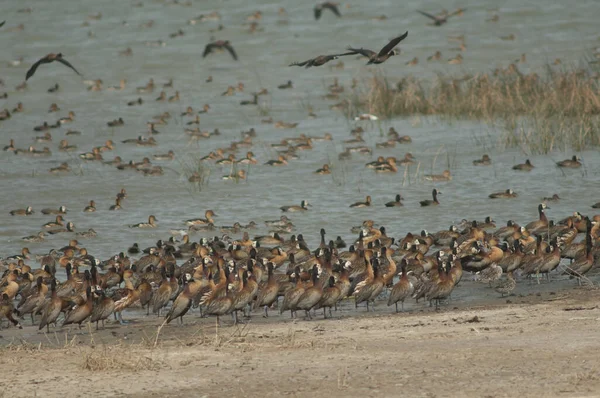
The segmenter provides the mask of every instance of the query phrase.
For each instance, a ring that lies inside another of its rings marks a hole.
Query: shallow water
[[[143,247],[168,237],[170,229],[184,228],[182,220],[203,216],[205,210],[214,209],[218,226],[254,220],[262,227],[255,234],[267,233],[262,221],[280,217],[279,207],[307,199],[314,206],[307,212],[289,216],[311,245],[317,243],[319,228],[325,227],[330,238],[339,235],[350,241],[350,227],[370,218],[387,227],[389,235],[399,237],[411,231],[444,229],[463,218],[478,219],[490,215],[501,225],[511,218],[522,223],[536,219],[540,198],[557,193],[563,200],[550,204],[549,218],[560,219],[577,210],[589,214],[590,205],[599,201],[600,161],[597,150],[580,153],[586,166],[578,170],[560,170],[553,162],[572,156],[570,151],[532,157],[518,149],[502,150],[496,145],[500,133],[483,124],[468,121],[446,124],[434,118],[399,118],[378,123],[348,121],[341,113],[328,110],[334,102],[321,98],[336,76],[348,91],[352,77],[367,77],[377,69],[393,79],[411,74],[430,78],[436,73],[484,72],[508,64],[526,52],[527,60],[521,70],[542,72],[545,64],[560,56],[564,64],[575,64],[600,44],[596,18],[600,11],[600,3],[589,1],[570,8],[566,3],[549,6],[539,1],[505,1],[499,11],[498,23],[485,22],[496,2],[480,2],[441,28],[431,27],[414,9],[437,11],[437,3],[376,1],[370,2],[349,1],[339,20],[326,11],[319,22],[312,17],[312,2],[197,1],[190,7],[146,0],[141,8],[132,7],[133,2],[98,3],[92,2],[7,1],[2,14],[7,23],[0,31],[2,78],[9,96],[0,106],[11,110],[21,100],[26,111],[0,123],[0,143],[14,137],[17,148],[27,148],[39,134],[32,127],[75,111],[75,122],[52,131],[51,158],[33,158],[0,152],[0,178],[4,186],[0,225],[1,257],[17,253],[23,245],[21,237],[37,233],[42,225],[55,217],[40,214],[41,208],[67,206],[67,220],[75,223],[78,232],[94,227],[99,237],[84,242],[90,253],[103,259],[137,242]],[[248,179],[239,183],[220,180],[230,169],[212,165],[208,184],[196,189],[183,173],[186,162],[241,138],[239,133],[252,127],[259,133],[252,148],[261,165],[250,166]],[[349,45],[378,49],[391,37],[408,29],[410,35],[402,45],[402,54],[377,67],[364,67],[364,60],[344,57],[345,70],[290,68],[285,65],[326,53],[341,52]],[[222,135],[193,143],[183,131],[188,118],[174,117],[155,137],[159,145],[153,148],[130,146],[119,141],[146,133],[146,121],[166,110],[177,116],[189,105],[196,109],[208,102],[211,112],[201,116],[201,130],[219,129]],[[119,154],[126,162],[174,149],[177,160],[157,163],[165,166],[165,176],[149,177],[94,162],[82,162],[76,155],[109,140],[117,142],[116,150],[103,153],[106,161]],[[358,124],[366,128],[367,145],[374,147],[390,126],[413,137],[413,144],[374,150],[372,156],[355,155],[347,162],[336,159],[350,130]],[[268,144],[301,134],[321,136],[328,131],[335,141],[316,143],[314,150],[301,152],[287,167],[273,168],[261,164],[277,156]],[[363,165],[380,155],[401,157],[407,152],[413,153],[421,165],[393,175],[377,175]],[[84,76],[83,80],[59,64],[42,65],[23,92],[14,91],[31,64],[46,53],[60,51]],[[465,34],[467,47],[462,65],[449,65],[444,62],[426,62],[426,57],[440,49],[445,60],[458,54],[445,36]],[[227,53],[201,58],[203,48],[211,36],[231,40],[241,61],[235,63]],[[105,87],[116,85],[122,77],[128,80],[125,91],[87,92],[84,79],[102,79]],[[219,21],[187,25],[188,18],[219,10],[225,30],[211,33]],[[66,243],[69,234],[51,235],[47,242],[26,244],[37,254]],[[80,148],[72,154],[58,152],[58,143],[68,129],[83,131],[81,136],[65,137]],[[169,96],[180,90],[180,103],[155,102],[164,82],[173,77],[175,87],[166,89]],[[450,182],[432,184],[422,180],[422,173],[439,173],[449,167],[454,177]],[[258,9],[262,11],[261,32],[248,34],[245,17]],[[159,227],[152,230],[132,230],[126,225],[146,221],[149,214],[157,215]],[[418,201],[430,198],[433,186],[442,191],[440,207],[420,208]],[[120,212],[107,211],[115,195],[124,186],[129,194]],[[261,107],[238,105],[264,86],[271,94],[260,97]],[[296,129],[284,130],[259,122],[265,118],[300,123]],[[490,200],[488,194],[511,188],[520,195],[514,200]],[[46,170],[67,161],[75,172],[60,176],[50,175]],[[515,173],[510,167],[529,158],[536,167],[531,173]],[[10,217],[9,210],[31,205],[37,213],[28,217]],[[152,94],[136,94],[135,87],[142,86],[153,76],[158,86]],[[399,192],[405,197],[405,207],[388,209],[382,206]],[[220,95],[227,87],[242,81],[247,90],[230,97]],[[374,204],[368,209],[349,209],[349,205],[371,194]],[[494,163],[489,167],[473,167],[471,161],[488,152]],[[317,176],[311,172],[331,161],[333,175]],[[106,122],[122,116],[126,125],[112,130]],[[88,214],[81,211],[92,198],[99,210]],[[102,20],[89,20],[89,27],[81,26],[89,14],[102,13]],[[25,57],[22,66],[7,67],[9,60]],[[146,101],[141,107],[125,105],[140,96]],[[294,81],[293,90],[276,89],[288,80]],[[144,43],[161,39],[165,47],[149,47]],[[128,46],[134,51],[131,58],[117,55]],[[49,114],[47,109],[55,101],[63,110]],[[311,105],[318,118],[307,119],[307,105]],[[50,95],[46,90],[57,82],[61,91]],[[420,58],[417,67],[404,66],[414,56]],[[288,17],[277,16],[278,6],[286,7]],[[6,31],[23,22],[24,32]],[[186,33],[183,37],[168,38],[180,28]],[[502,41],[500,37],[515,33],[515,41]],[[26,6],[34,8],[31,14],[16,12]],[[458,2],[445,5],[450,11],[464,4]],[[384,22],[371,19],[384,13],[389,17]],[[152,28],[139,27],[148,20],[155,20]]]

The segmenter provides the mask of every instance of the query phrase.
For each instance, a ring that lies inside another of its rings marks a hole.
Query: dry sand
[[[167,325],[156,335],[159,322],[155,317],[133,316],[135,321],[125,327],[109,323],[105,330],[60,331],[46,335],[29,326],[1,330],[0,397],[31,396],[55,397],[128,396],[150,397],[161,396],[183,397],[254,396],[260,397],[303,396],[511,397],[588,397],[600,395],[600,310],[597,306],[600,291],[573,288],[556,293],[546,292],[521,298],[514,297],[484,306],[461,306],[453,303],[437,311],[427,308],[400,314],[383,313],[365,314],[363,309],[334,314],[334,319],[290,320],[285,315],[264,319],[257,314],[247,325],[232,326],[228,317],[216,331],[214,319],[198,319],[197,313],[186,317],[184,326]]]

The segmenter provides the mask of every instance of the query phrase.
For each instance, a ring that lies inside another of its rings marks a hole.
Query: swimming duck
[[[362,48],[358,49],[350,47],[347,48],[348,50],[353,52],[356,54],[360,54],[370,59],[369,60],[366,65],[373,64],[379,64],[384,62],[392,56],[399,54],[399,50],[393,50],[397,45],[408,36],[408,32],[404,32],[406,33],[393,39],[387,44],[377,53],[373,51]]]
[[[489,195],[489,198],[495,199],[496,198],[514,198],[518,196],[512,189],[508,189],[505,191],[493,193]]]
[[[265,163],[265,165],[276,166],[280,166],[287,165],[288,163],[285,156],[283,155],[279,155],[277,160],[270,160]]]
[[[441,181],[449,181],[453,179],[449,170],[444,170],[442,174],[434,175],[424,175],[424,179],[428,181],[440,182]]]
[[[155,216],[154,215],[150,215],[147,223],[141,223],[130,225],[128,226],[131,228],[154,228],[157,226],[156,223],[157,220]]]
[[[490,155],[484,154],[481,159],[479,159],[473,160],[473,165],[478,166],[484,166],[491,165],[491,160],[489,156]]]
[[[67,213],[67,210],[65,206],[60,206],[58,209],[54,208],[45,208],[41,210],[41,213],[44,214],[63,214],[63,215]]]
[[[107,122],[107,124],[109,127],[113,127],[122,126],[124,125],[124,121],[121,117],[117,119],[115,119],[112,121]]]
[[[174,152],[173,150],[169,150],[168,153],[164,154],[154,154],[153,157],[156,160],[173,160],[175,156]]]
[[[435,53],[427,58],[427,61],[435,61],[433,60],[439,61],[442,57],[442,53],[440,51],[436,51]]]
[[[437,195],[442,193],[443,192],[436,190],[438,189],[433,189],[432,194],[432,200],[426,200],[420,201],[420,205],[424,207],[424,206],[439,205],[439,202],[437,198]]]
[[[86,231],[78,232],[77,231],[76,236],[80,238],[84,238],[88,239],[91,238],[95,238],[97,235],[96,231],[93,229],[91,228]]]
[[[534,167],[531,163],[529,159],[527,159],[525,163],[519,164],[516,165],[512,167],[513,170],[526,171],[531,171]]]
[[[26,73],[26,80],[33,76],[35,72],[40,65],[50,63],[54,61],[57,61],[70,68],[76,73],[81,76],[81,74],[67,61],[62,57],[64,56],[60,53],[57,54],[51,53],[45,56],[34,63]]]
[[[318,169],[313,173],[323,175],[327,174],[331,174],[330,168],[329,164],[324,164],[322,168]]]
[[[349,207],[367,207],[371,205],[371,196],[367,196],[364,202],[356,202],[350,205]]]
[[[61,124],[69,123],[73,121],[74,121],[74,119],[75,115],[73,111],[69,111],[68,116],[61,118],[57,121]]]
[[[400,165],[406,166],[411,165],[415,163],[415,159],[413,155],[410,153],[406,153],[404,157],[405,158],[403,158],[397,162]]]
[[[544,196],[543,201],[547,202],[549,201],[556,202],[560,200],[561,198],[556,193],[549,197],[545,197]]]
[[[563,160],[556,163],[558,167],[567,168],[577,168],[581,167],[582,163],[581,164],[581,159],[575,155],[572,155],[574,156],[570,159]]]
[[[252,151],[248,151],[245,158],[239,159],[241,160],[236,161],[236,163],[241,164],[257,164],[258,161],[257,160],[254,156],[254,155]]]
[[[300,212],[308,210],[308,206],[313,206],[306,200],[302,200],[300,206],[297,205],[283,206],[279,208],[284,212]]]
[[[214,224],[214,219],[212,218],[217,216],[214,212],[213,210],[206,210],[205,213],[205,218],[201,218],[189,219],[185,221],[185,224],[189,226],[196,225],[201,225]]]
[[[394,201],[392,201],[385,203],[385,206],[388,207],[399,207],[403,206],[403,203],[400,201],[404,199],[400,194],[397,194]]]
[[[89,204],[83,209],[83,212],[95,212],[96,210],[96,205],[94,200],[90,200]]]
[[[34,243],[37,243],[46,241],[45,236],[45,232],[43,231],[39,231],[38,234],[25,237],[22,238],[23,241]]]
[[[19,215],[25,216],[32,215],[34,212],[32,207],[30,206],[29,206],[24,209],[20,209],[12,210],[8,213],[12,216]]]
[[[278,89],[289,89],[293,88],[293,84],[291,80],[288,80],[288,82],[284,84],[278,85]]]
[[[65,162],[62,163],[62,164],[56,167],[50,168],[49,171],[51,173],[55,173],[53,174],[65,172],[70,172],[71,170],[70,166]]]

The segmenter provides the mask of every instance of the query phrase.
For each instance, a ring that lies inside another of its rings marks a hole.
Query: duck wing
[[[58,57],[56,60],[66,66],[70,68],[76,73],[80,76],[82,75],[77,71],[75,67],[71,65],[68,61],[61,57]]]
[[[233,58],[233,59],[237,61],[238,59],[237,55],[235,51],[232,46],[228,43],[224,45],[224,48],[230,53]]]
[[[380,56],[388,54],[389,52],[403,40],[408,36],[408,31],[404,33],[404,34],[393,39],[385,46],[382,48],[378,55]]]
[[[336,16],[341,17],[341,15],[338,8],[336,4],[330,3],[325,3],[324,5],[323,3],[323,8],[326,8],[332,11]]]
[[[439,19],[439,18],[433,15],[420,10],[418,10],[416,11],[423,15],[437,22]]]
[[[203,58],[207,56],[207,55],[211,53],[216,46],[214,43],[210,43],[206,45],[204,51],[202,55]]]
[[[49,62],[48,61],[48,56],[45,56],[34,63],[27,72],[26,75],[26,81],[31,77],[32,77],[37,69],[41,64]]]
[[[368,58],[371,58],[377,55],[375,52],[367,49],[362,49],[364,48],[357,49],[350,47],[349,47],[346,49],[356,54],[360,54]]]
[[[314,16],[316,20],[320,19],[322,12],[322,8],[323,8],[321,4],[316,4],[314,8]]]

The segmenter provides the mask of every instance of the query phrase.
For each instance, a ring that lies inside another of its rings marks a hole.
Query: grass
[[[505,147],[525,147],[531,152],[547,153],[553,150],[571,148],[578,151],[600,145],[600,87],[597,64],[588,63],[586,68],[566,68],[558,71],[547,65],[542,73],[521,73],[515,65],[489,73],[456,77],[440,74],[432,81],[409,76],[393,82],[381,73],[376,73],[354,89],[346,102],[345,114],[350,117],[362,112],[375,114],[380,118],[427,116],[438,116],[447,121],[467,119],[484,121],[503,130],[498,144]]]

